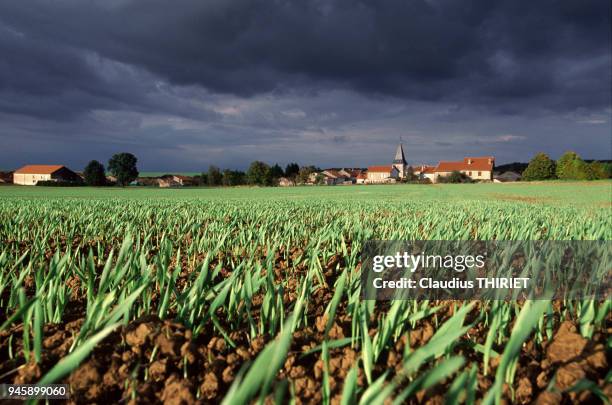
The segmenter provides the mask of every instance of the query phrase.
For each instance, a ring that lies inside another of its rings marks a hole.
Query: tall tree
[[[556,175],[559,179],[568,180],[583,180],[588,178],[588,168],[586,164],[576,152],[568,151],[556,162]]]
[[[276,164],[270,168],[270,174],[273,179],[276,180],[284,176],[284,173],[282,168],[277,164]]]
[[[273,184],[273,180],[272,175],[270,168],[266,163],[259,161],[255,161],[251,163],[251,164],[247,172],[247,178],[249,183],[255,185],[268,186]]]
[[[286,166],[284,175],[289,178],[294,179],[298,175],[300,168],[298,164],[294,162],[295,163],[290,163]]]
[[[227,169],[223,171],[223,176],[222,181],[223,185],[228,186],[235,186],[240,185],[245,183],[244,179],[245,177],[245,173],[240,171],[236,171]]]
[[[88,163],[83,172],[85,183],[90,186],[104,186],[106,183],[105,171],[104,167],[98,160],[93,160]]]
[[[108,168],[111,174],[116,177],[119,185],[123,186],[127,185],[138,177],[139,173],[136,166],[137,159],[132,153],[120,153],[113,155],[108,164]]]
[[[207,175],[207,179],[209,187],[210,186],[217,186],[222,184],[222,174],[219,168],[213,165],[212,164],[209,168]]]
[[[537,153],[534,157],[530,162],[528,166],[525,170],[522,175],[522,179],[526,181],[543,180],[556,179],[555,170],[555,163],[547,154],[543,153]]]
[[[201,185],[207,185],[208,183],[208,174],[206,172],[202,172],[200,176],[199,183]]]
[[[606,179],[609,178],[605,165],[598,161],[594,161],[589,163],[587,168],[588,178],[590,180]]]

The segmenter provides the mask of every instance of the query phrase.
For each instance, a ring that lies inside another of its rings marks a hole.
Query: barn
[[[65,166],[61,165],[26,165],[17,170],[13,174],[13,183],[21,185],[35,185],[40,181],[72,182],[77,182],[81,180],[80,176]]]

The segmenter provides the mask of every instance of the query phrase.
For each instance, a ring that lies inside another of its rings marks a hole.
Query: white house
[[[395,182],[399,177],[399,171],[396,166],[391,165],[386,166],[372,166],[368,167],[366,183],[370,184]]]
[[[463,161],[441,161],[436,167],[434,171],[434,182],[438,182],[439,177],[450,175],[452,172],[457,171],[464,174],[474,180],[491,181],[494,167],[494,157],[465,157]]]
[[[79,175],[62,165],[27,165],[13,172],[13,183],[21,185],[35,185],[40,181],[71,182],[81,181]]]
[[[279,186],[284,187],[295,186],[295,182],[292,180],[286,177],[281,177],[280,179],[279,177],[278,184]]]

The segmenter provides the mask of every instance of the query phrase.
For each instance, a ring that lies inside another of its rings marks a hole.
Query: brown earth
[[[270,340],[271,336],[259,336],[251,340],[248,335],[248,327],[232,327],[223,320],[223,313],[219,312],[219,320],[226,330],[234,330],[229,336],[236,346],[229,345],[210,321],[197,337],[185,325],[153,316],[144,316],[113,332],[97,347],[83,364],[65,379],[72,391],[71,403],[139,403],[162,402],[174,404],[187,403],[218,403],[225,395],[241,369],[254,359]],[[609,395],[612,391],[612,386],[604,381],[610,362],[610,353],[605,350],[611,327],[586,340],[578,332],[573,321],[565,321],[558,328],[550,341],[545,340],[540,347],[532,340],[524,343],[517,367],[514,388],[505,387],[504,396],[508,403],[567,403],[598,402],[591,393],[559,393],[582,379],[590,379]],[[342,256],[336,255],[329,258],[324,268],[325,284],[309,297],[308,324],[295,332],[287,358],[277,377],[278,381],[288,380],[299,403],[320,403],[322,399],[323,364],[320,351],[307,355],[303,354],[323,343],[327,319],[323,312],[333,296],[333,286],[338,275],[337,269],[345,266]],[[63,316],[65,323],[44,325],[43,360],[37,365],[31,360],[28,364],[23,357],[23,328],[19,325],[0,333],[0,383],[35,383],[67,354],[82,325],[85,308],[82,289],[78,278],[69,279],[72,300]],[[382,354],[373,371],[375,378],[390,369],[400,372],[406,344],[413,349],[426,344],[435,332],[435,323],[430,317],[419,322]],[[488,330],[481,321],[469,331],[469,339],[458,341],[454,351],[479,367],[478,382],[479,395],[483,395],[493,384],[500,357],[492,357],[488,375],[482,375],[482,355],[473,350],[469,342],[484,343]],[[349,345],[329,350],[329,375],[332,403],[339,403],[344,381],[349,371],[361,357],[358,343],[354,348]],[[275,256],[274,279],[286,281],[283,300],[287,309],[297,300],[298,274],[308,271],[296,264],[303,252],[296,250],[289,252],[277,252]],[[346,310],[346,302],[341,302],[327,339],[333,340],[351,336],[351,319]],[[451,380],[426,391],[420,391],[408,403],[441,403]],[[454,306],[452,301],[431,302],[442,306],[437,315],[437,325],[453,315]],[[263,297],[260,293],[252,299],[251,316],[258,321]],[[182,263],[183,269],[176,284],[189,282],[189,263]],[[479,309],[479,303],[467,317],[466,323],[475,322]],[[377,302],[375,313],[383,314],[390,304]],[[357,384],[362,387],[366,386],[365,375],[360,367]],[[561,302],[554,302],[555,318],[560,318]],[[219,277],[227,277],[232,272],[222,270]],[[500,354],[504,349],[503,345],[493,347]],[[292,267],[291,278],[285,271]],[[9,352],[20,355],[11,359]],[[368,331],[373,337],[375,328]],[[214,259],[211,268],[217,265]]]
[[[163,321],[154,316],[146,316],[134,321],[112,333],[96,348],[87,360],[63,382],[70,384],[72,394],[71,403],[115,403],[123,400],[132,403],[162,402],[175,404],[202,403],[217,403],[222,399],[242,367],[257,356],[269,339],[261,336],[249,341],[246,333],[232,332],[230,336],[237,346],[232,348],[222,337],[208,331],[196,337],[182,325],[171,321]],[[608,393],[612,391],[612,387],[603,380],[609,368],[609,353],[605,352],[605,337],[599,333],[588,341],[581,336],[572,322],[566,321],[560,325],[550,342],[545,342],[545,351],[537,349],[531,340],[524,345],[517,370],[514,403],[572,403],[597,402],[596,398],[588,392],[563,394],[546,391],[551,379],[556,374],[555,389],[564,390],[584,377],[596,382]],[[13,334],[12,346],[14,354],[22,351],[19,325],[0,334],[0,383],[34,383],[62,357],[67,354],[74,337],[83,322],[78,319],[62,325],[45,325],[44,354],[41,364],[23,363],[23,359],[6,359],[8,335]],[[299,403],[320,403],[322,399],[322,384],[323,365],[318,352],[306,356],[302,354],[323,342],[326,317],[317,317],[312,327],[306,327],[294,333],[292,346],[284,365],[278,374],[278,380],[288,379],[292,383]],[[434,333],[434,328],[428,321],[424,321],[387,351],[374,370],[378,376],[390,368],[400,371],[403,350],[409,339],[412,348],[424,345]],[[360,358],[359,349],[348,346],[329,350],[330,385],[333,403],[339,403],[343,382],[348,372]],[[438,403],[443,399],[444,387],[438,386],[428,392],[420,392],[409,403]],[[329,335],[330,340],[350,336],[350,319],[342,314],[334,324]],[[481,393],[493,384],[493,376],[498,363],[498,358],[491,361],[492,369],[488,376],[478,375],[478,383]],[[472,338],[478,341],[485,339],[487,330],[475,328]],[[358,383],[363,387],[365,383],[365,376],[360,368]],[[469,358],[459,344],[457,351]],[[510,400],[512,394],[507,387],[506,396]]]

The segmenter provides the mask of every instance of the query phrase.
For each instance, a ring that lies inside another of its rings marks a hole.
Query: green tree
[[[308,182],[311,174],[316,172],[317,171],[315,167],[313,166],[304,166],[299,169],[298,177],[297,175],[298,183],[299,183],[303,184]]]
[[[285,175],[282,168],[277,164],[276,164],[270,168],[270,176],[271,174],[273,180],[277,180]]]
[[[208,174],[206,172],[202,172],[200,176],[199,183],[201,185],[207,185],[208,183]]]
[[[522,180],[526,181],[545,180],[556,179],[555,170],[555,163],[547,154],[543,153],[536,154],[522,174]]]
[[[88,163],[83,172],[85,183],[90,186],[104,186],[106,183],[106,179],[104,166],[97,160],[93,160]]]
[[[250,184],[265,186],[273,185],[272,173],[270,167],[266,163],[259,161],[255,161],[251,163],[251,164],[246,174],[247,179]]]
[[[568,180],[586,180],[589,176],[587,165],[576,152],[568,151],[556,162],[556,175],[559,179]]]
[[[594,161],[590,163],[589,162],[587,170],[588,174],[588,179],[591,180],[605,179],[609,178],[609,176],[605,165],[598,161]]]
[[[298,164],[296,163],[290,163],[286,166],[285,171],[285,176],[289,178],[294,179],[296,178],[299,172],[300,168]]]
[[[570,173],[571,179],[580,180],[592,180],[590,172],[590,168],[588,164],[581,159],[579,159],[572,162],[571,167]]]
[[[222,184],[222,174],[219,168],[213,165],[212,164],[209,168],[207,175],[207,182],[209,186],[218,186]]]
[[[235,186],[240,185],[245,183],[245,176],[244,172],[227,169],[223,171],[223,176],[222,181],[223,185],[228,186]]]
[[[120,153],[113,155],[108,164],[108,169],[111,174],[116,177],[119,185],[124,186],[135,180],[138,176],[139,173],[136,166],[137,159],[132,153]]]

